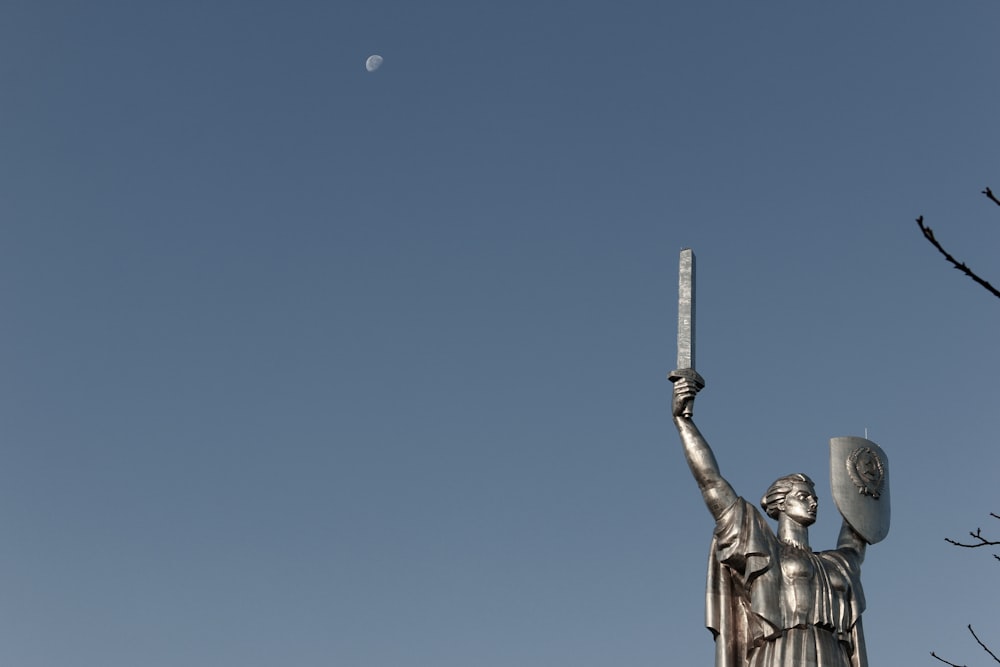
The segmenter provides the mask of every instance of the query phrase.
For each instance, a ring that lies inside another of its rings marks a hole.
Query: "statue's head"
[[[778,519],[781,514],[785,514],[794,521],[804,526],[808,526],[815,522],[818,505],[818,499],[815,493],[814,483],[807,475],[800,473],[795,473],[778,478],[769,488],[761,500],[761,506],[771,518]]]

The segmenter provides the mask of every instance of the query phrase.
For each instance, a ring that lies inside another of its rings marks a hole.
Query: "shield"
[[[831,491],[838,510],[855,531],[870,544],[878,543],[887,535],[890,523],[889,478],[888,463],[886,455],[878,445],[864,438],[850,436],[830,438],[831,462]]]

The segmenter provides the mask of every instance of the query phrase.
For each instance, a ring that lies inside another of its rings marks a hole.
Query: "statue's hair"
[[[779,478],[773,482],[764,495],[761,500],[761,506],[770,518],[777,519],[780,512],[778,507],[788,493],[796,483],[807,483],[815,492],[815,484],[808,476],[802,473],[794,473]]]

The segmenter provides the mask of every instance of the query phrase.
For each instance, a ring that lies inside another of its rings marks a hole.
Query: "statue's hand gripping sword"
[[[692,417],[694,393],[704,387],[706,381],[695,371],[695,255],[689,247],[681,251],[679,267],[678,310],[677,358],[677,368],[668,375],[670,381],[675,383],[682,378],[695,385],[695,390],[687,400],[682,412],[683,417]]]

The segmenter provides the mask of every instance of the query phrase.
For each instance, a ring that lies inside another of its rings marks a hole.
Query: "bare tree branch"
[[[956,664],[942,658],[932,651],[930,655],[936,659],[952,667],[967,667],[965,666]]]
[[[978,637],[970,624],[968,628],[970,632],[975,639],[978,644],[993,658],[994,662],[1000,663],[1000,658],[988,648],[986,644]]]
[[[995,546],[1000,545],[1000,541],[990,540],[983,536],[981,528],[977,528],[976,531],[969,533],[972,538],[977,541],[973,543],[964,543],[945,537],[945,541],[955,546],[970,548],[976,548],[991,545]],[[967,626],[970,633],[978,644],[996,663],[1000,664],[1000,658],[978,637],[971,624]],[[966,667],[951,662],[942,658],[932,651],[931,656],[940,661],[952,667]],[[1000,519],[1000,515],[991,511],[990,516],[996,519]],[[994,553],[994,558],[1000,560],[1000,556]]]
[[[981,528],[977,528],[975,532],[970,531],[969,535],[977,542],[973,543],[964,543],[948,538],[944,538],[947,543],[964,548],[976,548],[984,546],[1000,546],[1000,541],[996,540],[990,540],[983,536],[981,532]],[[1000,520],[1000,515],[991,512],[990,516]],[[994,554],[995,559],[1000,560],[1000,555]]]
[[[957,260],[941,246],[941,244],[937,241],[931,228],[924,224],[923,216],[919,216],[916,221],[926,239],[957,269],[961,271],[990,292],[995,297],[1000,298],[1000,292],[989,283],[977,275],[963,263]]]
[[[967,626],[969,631],[982,649],[990,655],[994,662],[1000,663],[1000,658],[990,650],[986,644],[978,637],[970,624]],[[966,666],[953,663],[939,656],[933,651],[929,654],[936,659],[952,667],[966,667]]]
[[[971,278],[996,297],[1000,298],[1000,292],[989,283],[978,276],[962,262],[957,260],[937,241],[931,228],[924,224],[923,216],[919,216],[916,221],[924,236],[945,258],[955,268],[961,271]],[[952,545],[965,548],[977,548],[985,546],[1000,546],[1000,540],[992,540],[982,535],[982,529],[978,528],[969,534],[975,542],[965,543],[945,537],[945,541]],[[967,626],[970,633],[979,646],[992,658],[994,662],[1000,664],[1000,658],[978,637],[971,624]],[[990,188],[986,187],[981,193],[1000,207],[1000,201]],[[951,667],[966,667],[949,661],[931,651],[930,655],[937,660]],[[1000,519],[1000,514],[990,512],[990,516],[996,519]],[[994,558],[1000,561],[1000,555],[995,553]]]

